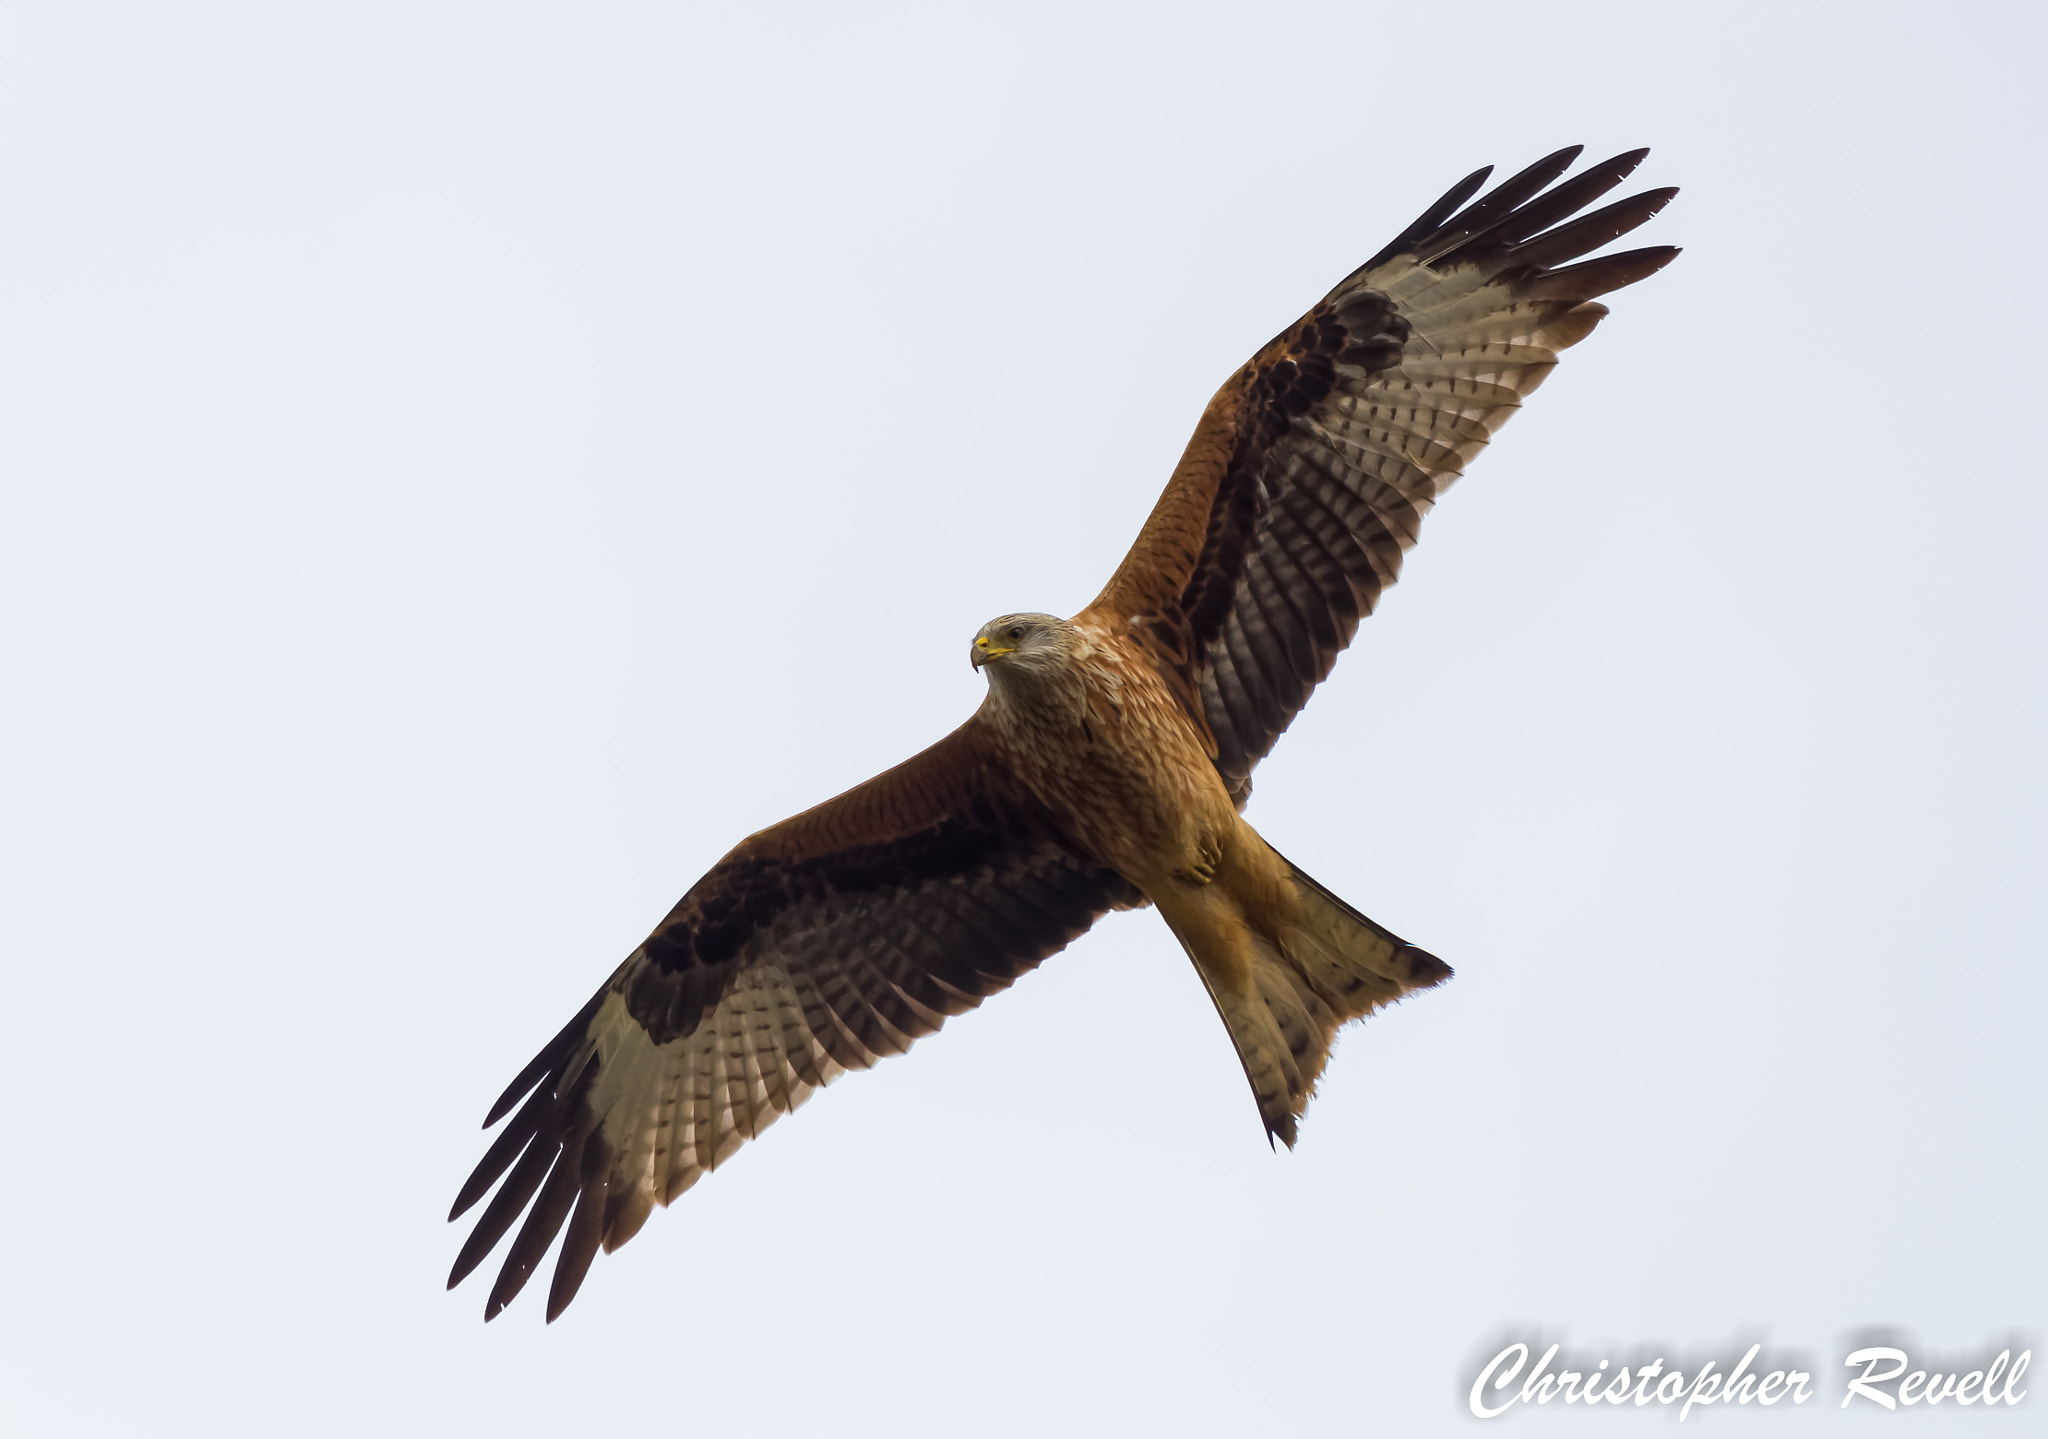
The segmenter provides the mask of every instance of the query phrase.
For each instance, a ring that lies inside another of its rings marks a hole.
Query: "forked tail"
[[[1452,975],[1449,965],[1365,917],[1273,851],[1292,884],[1279,904],[1246,902],[1226,883],[1157,901],[1160,909],[1200,972],[1236,1046],[1269,1136],[1294,1146],[1298,1120],[1313,1093],[1338,1028],[1415,990],[1436,985]]]

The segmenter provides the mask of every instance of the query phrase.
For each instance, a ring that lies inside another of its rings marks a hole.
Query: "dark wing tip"
[[[601,1244],[610,1186],[609,1179],[614,1153],[598,1132],[593,1132],[585,1142],[581,1165],[581,1190],[562,1242],[548,1298],[545,1322],[552,1324],[575,1297]]]
[[[549,1095],[544,1089],[535,1092],[510,1125],[496,1138],[465,1182],[455,1198],[448,1217],[452,1223],[474,1205],[522,1154],[538,1132]]]
[[[1617,178],[1624,178],[1641,164],[1651,152],[1650,147],[1645,146],[1622,152],[1601,163],[1589,168],[1604,172],[1618,172]]]
[[[1518,293],[1530,298],[1582,302],[1594,299],[1649,277],[1668,265],[1682,251],[1676,246],[1657,246],[1628,251],[1537,274],[1520,286]]]
[[[1584,150],[1582,145],[1574,145],[1552,152],[1501,183],[1444,224],[1421,248],[1425,253],[1433,249],[1450,248],[1473,236],[1484,233],[1500,220],[1518,211],[1561,176]]]
[[[588,1129],[558,1145],[546,1181],[532,1200],[524,1222],[509,1249],[487,1305],[486,1320],[507,1305],[523,1290],[584,1191],[584,1152]]]
[[[1583,145],[1569,145],[1551,153],[1504,181],[1478,200],[1473,200],[1492,173],[1494,166],[1486,165],[1469,174],[1353,273],[1371,270],[1405,252],[1421,253],[1452,243],[1453,235],[1466,240],[1512,212],[1562,173],[1583,151]]]
[[[519,1216],[547,1176],[559,1151],[559,1145],[541,1142],[530,1145],[475,1225],[458,1254],[450,1273],[449,1288],[456,1286],[478,1267]]]
[[[515,1082],[514,1095],[531,1091],[516,1116],[499,1135],[457,1195],[449,1217],[457,1220],[497,1183],[497,1192],[475,1222],[451,1268],[447,1285],[452,1290],[476,1270],[524,1213],[525,1217],[486,1303],[485,1320],[493,1319],[516,1296],[575,1207],[580,1224],[571,1226],[570,1245],[585,1245],[588,1205],[577,1203],[592,1187],[591,1169],[597,1170],[595,1187],[602,1192],[611,1150],[596,1133],[597,1122],[585,1098],[597,1071],[584,1032],[607,991],[601,990],[588,1007],[527,1068],[538,1073]]]
[[[556,1046],[552,1043],[527,1065],[494,1103],[480,1127],[487,1130],[495,1125],[530,1093],[548,1071]]]
[[[1435,268],[1480,264],[1496,274],[1519,269],[1526,279],[1572,260],[1632,230],[1662,209],[1677,192],[1676,186],[1649,191],[1584,215],[1585,207],[1624,181],[1651,152],[1641,146],[1592,165],[1561,183],[1555,183],[1583,152],[1583,146],[1568,146],[1542,158],[1451,215],[1441,201],[1360,269],[1367,270],[1406,253]],[[1476,189],[1469,179],[1450,194],[1468,196]]]
[[[1635,194],[1617,202],[1580,216],[1515,245],[1506,253],[1510,263],[1533,264],[1553,264],[1572,259],[1640,226],[1661,211],[1678,193],[1677,187],[1664,187]]]
[[[1369,270],[1402,253],[1420,240],[1437,232],[1449,218],[1468,202],[1480,189],[1492,173],[1493,166],[1487,165],[1479,168],[1453,186],[1380,251],[1358,268],[1354,274]]]
[[[609,984],[598,991],[585,1005],[528,1063],[507,1087],[490,1109],[482,1127],[488,1129],[500,1121],[552,1071],[562,1067],[584,1038],[588,1027],[610,990]]]

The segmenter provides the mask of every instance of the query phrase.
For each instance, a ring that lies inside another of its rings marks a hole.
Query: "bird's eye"
[[[1024,634],[1023,627],[1013,627],[1009,630],[1008,637],[1013,641],[1018,641],[1022,639]]]

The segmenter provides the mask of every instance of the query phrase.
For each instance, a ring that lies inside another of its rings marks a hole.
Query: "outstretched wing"
[[[750,838],[706,875],[496,1102],[486,1128],[521,1106],[458,1194],[451,1221],[506,1176],[455,1261],[450,1288],[467,1276],[526,1212],[485,1308],[490,1319],[517,1294],[566,1222],[548,1306],[550,1322],[570,1303],[600,1244],[609,1252],[633,1237],[656,1204],[666,1204],[841,1072],[868,1067],[996,992],[1083,933],[1105,910],[1141,901],[1122,878],[1076,856],[1027,804],[1009,796],[985,758],[984,733],[973,720],[938,745],[840,797]]]
[[[1677,192],[1655,189],[1574,219],[1570,218],[1626,178],[1648,151],[1621,155],[1545,192],[1579,154],[1576,146],[1548,157],[1468,205],[1491,170],[1467,178],[1234,375],[1217,393],[1134,547],[1090,610],[1128,623],[1215,739],[1218,772],[1241,798],[1254,765],[1270,751],[1398,571],[1426,513],[1556,362],[1558,352],[1584,338],[1607,312],[1594,298],[1649,276],[1679,253],[1663,246],[1568,264],[1647,221]]]

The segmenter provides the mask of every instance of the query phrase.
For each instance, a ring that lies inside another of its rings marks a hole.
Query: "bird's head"
[[[1003,616],[989,622],[977,633],[970,650],[970,662],[975,669],[990,668],[992,680],[999,676],[1020,676],[1041,673],[1058,663],[1067,651],[1067,623],[1046,614],[1024,613]]]

